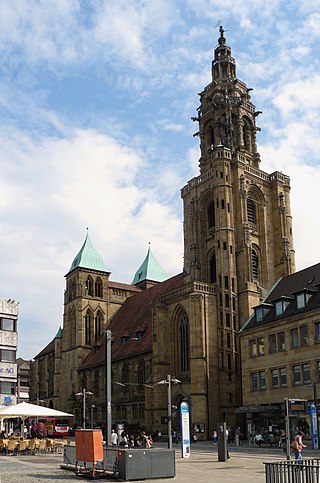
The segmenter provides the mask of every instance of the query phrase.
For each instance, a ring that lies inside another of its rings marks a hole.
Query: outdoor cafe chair
[[[46,439],[46,445],[47,451],[51,453],[55,452],[55,448],[53,440],[49,439]]]
[[[36,454],[36,452],[39,442],[40,441],[35,438],[30,440],[29,441],[29,453],[32,454]]]
[[[45,439],[41,440],[39,442],[38,450],[40,454],[42,454],[46,451],[47,443]]]
[[[8,445],[8,441],[10,440],[2,438],[1,440],[0,438],[0,451],[3,455],[4,454],[6,453],[6,449]]]
[[[17,447],[19,443],[15,440],[9,440],[8,443],[6,450],[6,454],[11,455],[17,454]]]
[[[21,440],[19,443],[17,448],[18,454],[25,453],[23,454],[27,454],[29,450],[28,445],[29,447],[29,440]]]

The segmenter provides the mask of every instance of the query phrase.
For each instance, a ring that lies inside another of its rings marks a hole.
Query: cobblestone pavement
[[[172,479],[165,478],[144,480],[145,482],[162,483],[168,483],[172,481],[176,483],[202,483],[212,481],[216,483],[265,483],[265,475],[263,462],[278,461],[284,458],[282,451],[276,448],[257,448],[246,444],[239,447],[230,447],[230,459],[226,462],[218,462],[217,451],[210,442],[199,442],[191,446],[191,457],[187,459],[181,459],[179,448],[176,448],[176,477]],[[73,483],[81,481],[93,481],[82,477],[77,477],[73,472],[59,468],[63,461],[63,456],[58,454],[47,454],[35,456],[0,456],[0,483]],[[305,458],[320,457],[320,452],[305,450]],[[109,479],[101,479],[96,481],[117,481]]]

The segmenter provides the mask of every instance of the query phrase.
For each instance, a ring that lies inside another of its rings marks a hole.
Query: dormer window
[[[263,311],[263,307],[258,307],[256,310],[256,321],[258,322],[262,322],[263,320],[264,315]]]
[[[281,316],[285,311],[289,305],[291,301],[282,299],[275,302],[275,315],[277,316]]]
[[[128,342],[129,338],[129,336],[125,335],[123,336],[121,336],[120,339],[121,344],[126,344]]]
[[[304,292],[297,293],[296,296],[296,304],[297,310],[302,309],[306,307],[311,297],[313,292],[309,291],[302,291]]]
[[[144,331],[143,330],[139,330],[135,332],[135,338],[139,340],[143,337],[144,333]]]
[[[303,293],[301,293],[296,295],[296,299],[297,309],[301,309],[305,307],[305,294]]]

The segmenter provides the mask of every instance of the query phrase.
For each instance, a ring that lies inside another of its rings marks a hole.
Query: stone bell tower
[[[295,269],[290,202],[290,179],[279,171],[269,174],[260,169],[260,156],[257,149],[256,134],[260,129],[256,124],[256,120],[261,111],[257,111],[251,100],[250,89],[236,75],[236,64],[224,35],[224,28],[220,26],[220,34],[212,63],[212,80],[200,94],[200,105],[197,109],[197,115],[191,119],[199,124],[199,131],[201,156],[199,161],[200,175],[190,181],[182,190],[184,209],[184,269],[190,279],[214,284],[217,290],[222,320],[231,319],[233,329],[239,328],[273,283],[282,276],[292,273]]]

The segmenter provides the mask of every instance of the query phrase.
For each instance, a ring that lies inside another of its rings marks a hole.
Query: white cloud
[[[157,193],[138,184],[140,173],[148,167],[143,155],[128,148],[112,138],[93,131],[77,129],[63,139],[43,138],[36,142],[22,134],[22,141],[18,145],[13,143],[13,138],[20,138],[18,130],[9,139],[3,132],[0,143],[6,146],[6,150],[0,154],[0,162],[3,168],[2,182],[5,188],[0,207],[2,222],[1,229],[3,270],[6,275],[1,284],[1,296],[15,298],[21,302],[22,315],[20,325],[21,341],[29,333],[36,337],[38,350],[48,342],[48,334],[52,328],[54,333],[62,320],[62,298],[64,286],[63,276],[68,270],[85,237],[85,228],[89,226],[91,239],[112,272],[112,279],[129,283],[142,260],[136,255],[147,249],[147,241],[153,241],[157,258],[169,275],[181,270],[181,222],[171,208],[169,198],[166,205],[157,200]],[[24,326],[24,320],[30,322],[41,318],[43,331],[39,334],[39,327]]]

